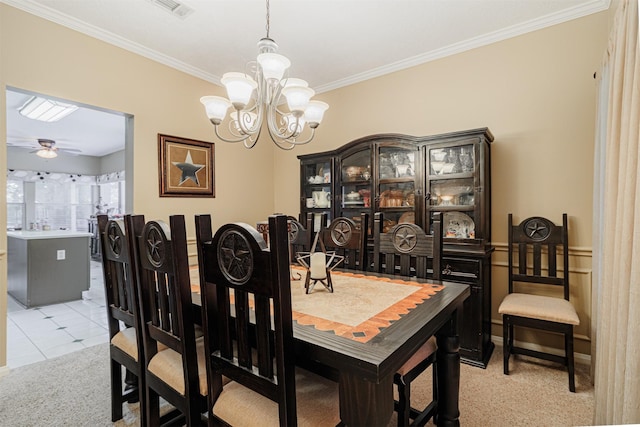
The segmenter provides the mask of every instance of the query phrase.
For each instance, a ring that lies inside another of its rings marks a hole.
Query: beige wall
[[[493,305],[494,335],[501,335],[497,307],[506,290],[505,252],[507,212],[513,212],[517,219],[540,214],[558,221],[565,210],[570,216],[572,278],[574,283],[572,299],[579,305],[582,324],[577,330],[577,352],[589,354],[589,346],[593,146],[596,90],[593,74],[598,68],[606,43],[608,14],[600,13],[317,96],[331,105],[313,143],[289,152],[276,151],[268,141],[262,141],[250,152],[239,146],[216,142],[216,199],[158,198],[157,132],[214,142],[215,138],[197,99],[204,94],[221,94],[218,87],[0,3],[0,91],[7,85],[134,115],[134,212],[160,219],[174,213],[184,213],[189,219],[196,213],[211,212],[214,217],[214,227],[231,220],[252,223],[275,211],[295,214],[298,210],[298,154],[328,150],[365,135],[393,132],[424,135],[488,126],[497,138],[492,147],[493,242],[497,248],[493,261]],[[4,227],[0,227],[0,330],[4,336],[6,317],[6,240]],[[6,144],[0,144],[0,201],[5,199]],[[4,95],[0,103],[0,138],[6,138]],[[0,368],[6,364],[5,339],[0,339]],[[0,225],[6,221],[4,208],[0,210]],[[189,236],[193,236],[192,220],[188,220]]]
[[[599,67],[606,44],[608,15],[602,12],[470,51],[323,94],[321,98],[331,105],[313,143],[293,152],[280,154],[275,172],[275,187],[281,189],[275,195],[275,206],[278,211],[295,212],[298,206],[298,164],[296,156],[303,153],[328,150],[365,135],[394,132],[418,135],[427,135],[488,126],[496,137],[492,147],[492,240],[497,249],[493,259],[492,307],[493,335],[501,336],[501,319],[496,310],[506,291],[507,274],[506,269],[507,213],[512,212],[517,221],[533,215],[543,215],[560,222],[563,211],[568,213],[570,227],[572,299],[579,307],[581,324],[576,330],[576,351],[589,355],[590,323],[593,153],[595,120],[596,85],[593,75]],[[540,344],[563,348],[559,342],[546,340]]]
[[[206,141],[214,142],[213,130],[199,101],[200,96],[207,94],[222,94],[221,88],[150,60],[0,3],[0,141],[0,200],[5,200],[6,140],[5,87],[10,86],[134,115],[133,145],[134,157],[133,177],[134,193],[133,212],[143,214],[150,218],[167,219],[170,214],[186,214],[189,238],[194,238],[193,214],[212,213],[215,227],[227,222],[236,221],[255,222],[273,212],[273,149],[271,143],[260,143],[252,150],[245,150],[242,145],[215,143],[216,198],[159,198],[158,193],[158,167],[157,134],[161,133]],[[6,233],[4,225],[0,227],[0,369],[6,364]],[[0,224],[6,224],[6,208],[0,210]]]

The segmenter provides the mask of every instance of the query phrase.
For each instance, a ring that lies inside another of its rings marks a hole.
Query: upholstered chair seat
[[[138,361],[138,353],[136,337],[136,333],[135,329],[130,327],[131,328],[126,328],[117,333],[111,340],[111,344],[119,348],[123,351],[131,356],[134,360]],[[164,344],[158,343],[158,351],[161,351],[167,348]],[[199,336],[202,336],[202,331],[199,327],[200,332]],[[196,330],[196,336],[198,336],[198,332]]]
[[[181,354],[171,349],[167,348],[158,352],[150,361],[148,365],[148,370],[179,393],[184,395],[185,391],[183,365],[183,358]],[[199,384],[200,394],[207,395],[207,385],[206,368],[203,337],[196,340],[196,346],[198,370]]]
[[[299,426],[337,426],[340,422],[338,399],[338,384],[301,368],[296,368],[296,374],[295,378],[296,390],[297,422]],[[233,426],[280,426],[278,403],[236,382],[230,382],[224,387],[213,408],[213,412],[216,417]]]
[[[549,321],[573,325],[579,325],[580,321],[575,308],[572,303],[564,299],[537,295],[515,293],[507,295],[504,299],[499,308],[499,314],[504,315],[504,314]]]
[[[407,374],[419,364],[436,352],[437,348],[436,339],[432,336],[427,342],[422,345],[420,349],[415,352],[414,355],[396,372],[400,375],[403,376]]]

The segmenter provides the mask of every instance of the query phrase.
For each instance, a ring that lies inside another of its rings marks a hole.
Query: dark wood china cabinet
[[[418,137],[399,134],[379,134],[360,138],[332,151],[298,156],[301,166],[301,179],[300,218],[306,222],[307,213],[314,213],[314,230],[319,229],[323,213],[330,219],[341,216],[359,220],[361,211],[368,213],[371,223],[366,225],[371,229],[375,212],[384,212],[385,230],[400,222],[416,223],[429,233],[434,213],[440,213],[444,224],[444,239],[443,280],[470,284],[471,296],[465,301],[460,339],[460,352],[463,362],[477,366],[486,367],[494,347],[491,341],[491,255],[494,249],[491,245],[491,191],[490,146],[493,136],[487,127],[444,134]]]

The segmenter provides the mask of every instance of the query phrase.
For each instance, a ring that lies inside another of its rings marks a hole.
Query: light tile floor
[[[102,266],[100,262],[91,261],[91,281],[89,290],[84,292],[81,300],[26,309],[9,295],[7,305],[7,363],[10,368],[14,368],[36,362],[55,357],[102,343],[108,342],[109,337],[107,328]]]

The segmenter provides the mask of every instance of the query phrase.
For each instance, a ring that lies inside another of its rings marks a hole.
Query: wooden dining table
[[[459,319],[464,301],[470,294],[469,285],[450,282],[442,282],[402,277],[334,270],[332,276],[334,292],[330,293],[322,286],[317,286],[308,294],[304,294],[304,270],[293,267],[291,287],[296,364],[334,379],[339,383],[339,401],[341,422],[347,426],[387,426],[394,410],[393,385],[394,374],[432,335],[437,337],[437,358],[438,401],[437,426],[459,426],[459,405],[460,362],[458,333]],[[199,298],[194,295],[194,301],[199,303]]]

